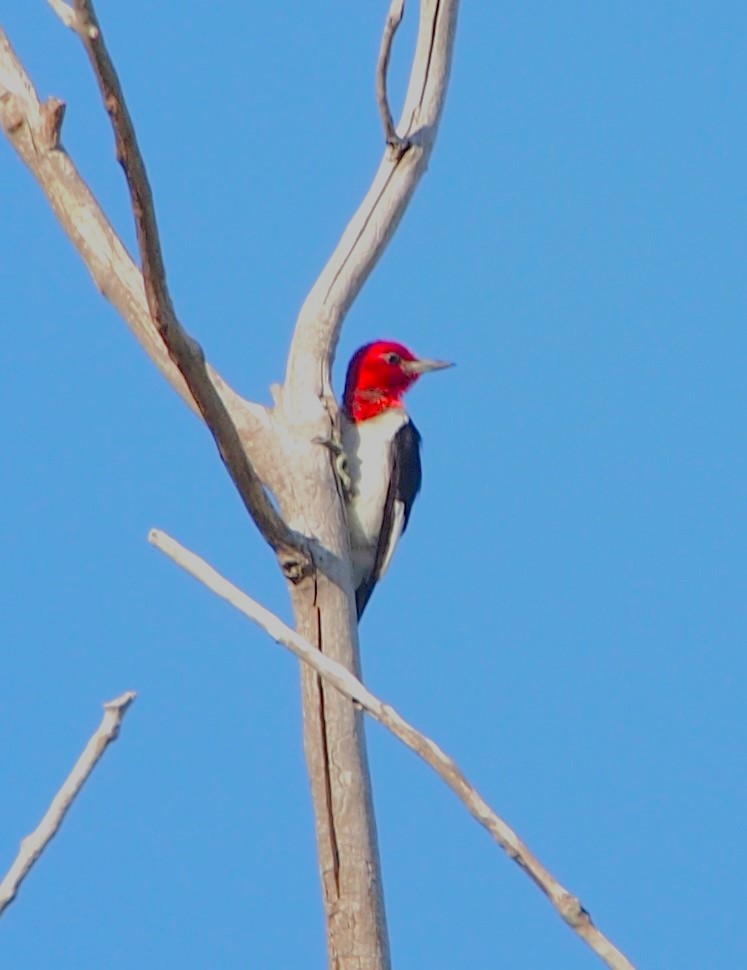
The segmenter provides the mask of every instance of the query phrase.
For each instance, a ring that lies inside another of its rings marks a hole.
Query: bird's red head
[[[346,414],[355,422],[367,420],[390,408],[402,407],[402,396],[421,374],[451,366],[448,362],[416,358],[408,348],[394,341],[380,340],[363,346],[353,355],[348,368],[343,403]]]

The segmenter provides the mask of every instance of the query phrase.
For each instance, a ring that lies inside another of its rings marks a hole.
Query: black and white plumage
[[[421,487],[422,475],[420,456],[421,436],[403,409],[389,409],[374,417],[359,423],[343,421],[343,447],[347,456],[347,471],[350,477],[351,495],[347,508],[357,612],[361,616],[375,586],[389,567],[397,543],[406,530],[414,500]]]

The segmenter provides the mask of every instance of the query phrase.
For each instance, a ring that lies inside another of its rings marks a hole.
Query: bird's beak
[[[403,368],[407,373],[418,376],[429,372],[453,367],[453,363],[438,360],[424,359],[419,359],[413,361],[403,362]]]

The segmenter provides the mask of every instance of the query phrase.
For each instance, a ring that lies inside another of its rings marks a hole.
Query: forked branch
[[[60,133],[64,104],[54,97],[42,102],[23,66],[0,27],[0,123],[11,145],[37,181],[59,223],[83,261],[99,291],[111,302],[148,356],[183,401],[198,415],[199,410],[180,372],[171,359],[153,322],[146,299],[142,275],[98,203],[60,142]],[[245,442],[261,442],[267,431],[268,420],[265,408],[244,399],[229,387],[212,367],[207,366],[208,375],[229,411]],[[74,27],[75,13],[61,0],[55,0],[53,8],[67,26]],[[259,459],[264,453],[261,448],[252,449]],[[72,11],[72,19],[62,8]]]
[[[26,71],[13,50],[7,37],[0,28],[0,122],[10,143],[39,184],[54,214],[90,273],[97,288],[115,307],[149,357],[189,407],[196,411],[196,406],[179,372],[170,359],[152,322],[145,297],[141,274],[72,161],[60,143],[61,114],[57,114],[58,126],[56,130],[49,124],[49,101],[42,103]],[[213,380],[221,386],[221,380],[213,373]]]
[[[218,447],[220,455],[248,510],[266,541],[281,558],[290,577],[297,580],[309,563],[304,541],[289,529],[271,503],[248,457],[235,424],[210,378],[202,349],[186,332],[179,322],[168,290],[153,200],[147,173],[117,74],[108,52],[90,0],[74,0],[76,28],[88,55],[115,135],[117,157],[124,171],[129,191],[141,258],[146,297],[152,318],[170,356],[182,375]]]
[[[427,165],[445,98],[455,34],[458,0],[421,0],[419,29],[403,119],[397,130],[410,144],[403,154],[386,147],[374,181],[301,308],[293,335],[278,411],[290,436],[334,439],[337,410],[330,374],[339,333],[349,307],[368,278],[392,236]],[[371,792],[361,719],[346,697],[323,682],[309,666],[302,669],[305,747],[311,781],[328,932],[330,965],[351,970],[386,970],[390,967]],[[350,569],[330,581],[316,582],[308,597],[293,596],[298,632],[328,657],[350,670],[360,669]],[[280,506],[292,524],[303,522],[303,531],[317,537],[322,546],[340,560],[349,557],[347,530],[331,460],[319,451],[304,464],[303,491],[315,499],[300,506],[293,496]]]
[[[325,655],[281,620],[223,577],[205,561],[163,532],[153,529],[148,540],[191,575],[254,622],[348,698],[356,703],[427,763],[451,789],[469,812],[490,834],[496,842],[547,896],[561,917],[612,970],[634,970],[633,965],[597,928],[578,899],[559,883],[537,859],[512,828],[494,812],[454,761],[432,740],[417,730],[391,707],[369,691],[362,682],[343,666]]]
[[[15,897],[22,882],[60,827],[67,812],[109,744],[117,738],[123,718],[136,696],[134,692],[127,692],[104,705],[104,715],[100,725],[91,738],[70,774],[58,792],[37,828],[22,841],[19,852],[10,869],[0,885],[0,915]]]
[[[396,130],[398,139],[409,144],[405,152],[393,152],[387,147],[368,192],[344,232],[337,246],[303,304],[297,321],[286,370],[285,405],[290,414],[298,416],[310,397],[331,397],[329,372],[343,321],[353,301],[370,275],[393,235],[428,164],[445,103],[456,31],[459,0],[421,0],[417,41],[404,108]],[[393,37],[398,3],[394,0],[382,40],[382,53],[386,61]],[[377,76],[382,75],[382,58],[380,54]]]

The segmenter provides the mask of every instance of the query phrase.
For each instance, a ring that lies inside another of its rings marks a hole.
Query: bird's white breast
[[[342,442],[347,458],[347,470],[351,480],[351,495],[347,505],[355,586],[372,570],[375,559],[383,512],[391,476],[391,450],[394,437],[408,419],[404,409],[391,408],[372,418],[356,424],[342,417]]]

